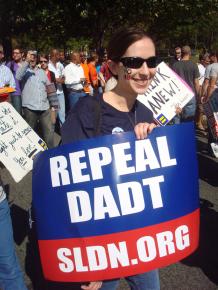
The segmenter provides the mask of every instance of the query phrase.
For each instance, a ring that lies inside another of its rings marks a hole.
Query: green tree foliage
[[[173,45],[180,44],[180,45],[189,43],[193,48],[202,47],[206,47],[211,49],[218,36],[217,28],[218,22],[218,0],[206,0],[208,1],[200,0],[191,1],[185,0],[178,1],[174,0],[168,1],[161,0],[163,1],[153,1],[153,6],[150,13],[155,16],[151,24],[150,29],[153,34],[160,39],[168,40],[169,44]]]
[[[109,38],[112,33],[124,25],[134,25],[141,26],[147,30],[153,37],[160,48],[171,48],[177,45],[189,44],[194,48],[201,48],[216,49],[218,45],[218,0],[179,0],[113,0],[86,0],[82,1],[74,0],[54,0],[50,1],[40,0],[0,0],[0,39],[9,50],[12,42],[12,41],[28,48],[32,46],[40,50],[46,50],[52,47],[61,47],[69,50],[86,46],[93,48],[99,48],[106,45]]]

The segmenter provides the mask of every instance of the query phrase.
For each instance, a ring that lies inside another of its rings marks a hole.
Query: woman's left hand
[[[182,108],[180,106],[176,106],[175,111],[176,115],[178,115],[182,113]]]
[[[149,133],[151,133],[154,128],[157,127],[154,123],[138,123],[135,127],[134,129],[136,136],[137,139],[142,140],[140,139],[145,139]]]
[[[81,289],[90,290],[97,290],[101,288],[102,284],[102,282],[100,281],[96,281],[98,282],[91,282],[87,285],[83,285],[82,284]]]

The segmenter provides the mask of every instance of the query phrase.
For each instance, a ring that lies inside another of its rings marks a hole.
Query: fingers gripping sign
[[[151,134],[152,130],[157,126],[153,123],[138,123],[135,127],[134,129],[136,136],[137,139],[145,139],[150,132]]]
[[[180,105],[181,104],[177,104],[175,107],[175,113],[178,115],[182,113],[182,109]]]

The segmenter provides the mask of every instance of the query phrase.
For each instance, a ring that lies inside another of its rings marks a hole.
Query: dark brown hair
[[[53,48],[49,50],[51,51],[49,53],[50,57],[52,57],[57,53],[59,53],[59,50],[57,48]]]
[[[199,55],[199,61],[205,60],[208,56],[208,59],[210,55],[209,54],[209,53],[203,53]]]
[[[108,59],[110,59],[114,61],[119,61],[119,60],[124,54],[130,45],[137,41],[147,37],[150,38],[144,30],[140,28],[130,27],[132,28],[124,28],[120,29],[117,33],[114,34],[109,42],[107,51],[108,55]]]
[[[92,52],[88,58],[87,62],[88,60],[88,63],[94,61],[96,61],[99,57],[97,53],[93,52]]]
[[[38,55],[37,58],[37,63],[41,62],[40,61],[40,58],[44,58],[48,60],[49,63],[49,55],[46,53],[42,53]]]
[[[212,57],[217,57],[218,59],[218,52],[217,51],[213,51],[209,53],[209,56]]]
[[[14,50],[19,50],[21,54],[24,52],[23,48],[19,47],[20,46],[17,46],[13,47],[12,53]]]
[[[0,42],[0,50],[4,52],[4,49],[2,44]]]
[[[41,53],[39,56],[39,60],[41,56],[41,58],[43,58],[47,59],[49,62],[49,55],[45,53]]]

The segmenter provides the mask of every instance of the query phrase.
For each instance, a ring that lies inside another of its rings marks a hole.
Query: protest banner
[[[138,95],[137,99],[141,102],[153,112],[154,118],[160,125],[164,126],[170,122],[176,114],[176,108],[178,107],[182,108],[194,97],[194,93],[185,81],[181,79],[178,75],[163,62],[161,62],[157,67],[155,76],[147,90],[145,94],[141,95]]]
[[[45,279],[59,281],[89,281],[109,279],[133,275],[168,265],[184,258],[194,251],[198,247],[199,231],[199,208],[198,175],[195,147],[194,128],[191,123],[185,123],[178,126],[169,126],[157,128],[145,140],[137,140],[132,132],[111,135],[80,141],[43,152],[34,162],[33,175],[33,205],[41,260]]]
[[[12,105],[7,102],[2,102],[0,105],[0,160],[8,170],[12,176],[15,181],[18,182],[32,169],[33,165],[33,160],[34,156],[41,151],[45,150],[47,148],[45,143],[32,129],[20,115],[13,107]]]

